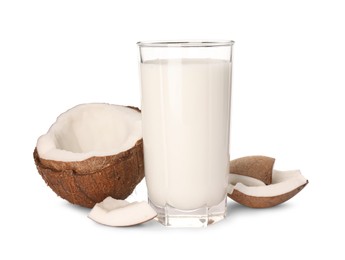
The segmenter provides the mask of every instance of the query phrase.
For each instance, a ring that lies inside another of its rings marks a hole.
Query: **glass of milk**
[[[223,219],[226,214],[229,161],[229,136],[231,101],[231,85],[232,53],[233,41],[218,41],[178,42],[139,42],[142,101],[142,114],[145,172],[149,203],[158,212],[158,221],[167,226],[180,227],[203,227]]]

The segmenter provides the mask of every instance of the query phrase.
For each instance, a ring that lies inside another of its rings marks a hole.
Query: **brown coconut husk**
[[[272,184],[272,175],[275,159],[270,157],[264,156],[247,156],[236,159],[230,161],[230,173],[251,177],[263,181],[267,185]]]
[[[78,162],[60,162],[51,160],[47,160],[40,158],[35,147],[34,154],[34,159],[38,171],[49,187],[59,196],[65,199],[71,203],[90,208],[102,201],[107,197],[110,196],[116,199],[125,199],[131,194],[136,186],[144,178],[143,143],[141,138],[131,149],[112,156],[94,157]]]

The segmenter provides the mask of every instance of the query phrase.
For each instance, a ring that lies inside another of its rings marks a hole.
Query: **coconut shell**
[[[110,196],[116,199],[125,199],[131,194],[136,186],[144,178],[143,143],[142,138],[131,149],[112,156],[97,157],[93,157],[80,162],[59,162],[51,160],[40,159],[36,148],[34,151],[34,159],[38,171],[49,187],[59,196],[65,199],[71,203],[90,208],[102,201],[107,197]]]
[[[230,173],[247,176],[263,181],[267,185],[272,184],[272,175],[275,159],[270,157],[262,156],[247,156],[236,159],[230,161]]]
[[[267,208],[275,206],[284,202],[292,198],[293,197],[303,189],[308,183],[308,180],[306,183],[291,191],[284,194],[279,195],[270,197],[261,197],[251,196],[243,193],[235,189],[233,190],[232,194],[227,193],[229,197],[235,201],[245,206],[253,208]]]

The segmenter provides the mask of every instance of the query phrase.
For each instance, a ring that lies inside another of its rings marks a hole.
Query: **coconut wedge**
[[[59,116],[48,132],[39,138],[34,153],[34,160],[39,173],[50,188],[58,195],[71,203],[91,208],[97,203],[102,201],[109,196],[118,199],[125,199],[131,194],[136,186],[144,178],[143,148],[141,122],[141,113],[137,108],[99,103],[91,104],[82,104],[72,108]]]
[[[242,175],[255,178],[260,180],[267,184],[272,184],[272,173],[275,159],[270,157],[264,156],[247,156],[236,159],[230,161],[230,172],[235,174]]]
[[[263,208],[272,207],[282,203],[288,200],[294,196],[308,184],[308,180],[301,174],[299,170],[291,171],[283,171],[273,170],[272,177],[272,184],[266,185],[261,181],[251,177],[238,175],[239,174],[230,174],[229,178],[228,195],[230,198],[243,205],[254,208]]]
[[[136,202],[130,203],[126,201],[122,200],[117,200],[110,197],[107,197],[104,201],[95,205],[89,214],[88,217],[98,223],[109,226],[120,227],[131,226],[141,224],[148,221],[153,219],[157,214],[149,205],[147,202]]]

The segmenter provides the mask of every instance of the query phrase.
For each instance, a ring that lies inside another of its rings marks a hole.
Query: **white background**
[[[344,259],[345,216],[344,211],[344,110],[345,65],[344,10],[340,1],[266,1],[175,0],[171,1],[86,1],[65,0],[55,1],[11,1],[1,0],[0,5],[0,163],[0,192],[1,204],[0,217],[1,259],[139,259],[150,256],[163,259],[196,259],[203,256],[213,259],[313,259]],[[243,207],[233,202],[229,202],[228,219],[205,229],[168,229],[154,222],[131,228],[111,228],[99,225],[86,218],[89,210],[73,206],[56,196],[46,185],[35,169],[32,154],[37,138],[46,132],[59,114],[78,104],[88,102],[103,102],[140,106],[137,40],[169,40],[174,39],[235,39],[234,51],[231,150],[232,158],[248,155],[261,154],[277,158],[276,168],[283,170],[299,168],[311,182],[302,192],[286,203],[271,209],[256,210]]]

